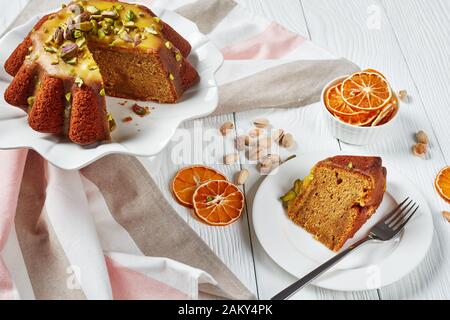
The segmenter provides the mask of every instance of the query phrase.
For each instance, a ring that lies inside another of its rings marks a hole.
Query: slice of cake
[[[65,5],[57,12],[44,16],[5,62],[5,70],[14,78],[4,94],[5,101],[26,111],[30,127],[39,132],[66,135],[72,142],[83,145],[110,140],[110,131],[113,126],[113,120],[106,110],[105,95],[122,98],[167,103],[174,103],[180,100],[184,92],[199,81],[199,75],[186,58],[191,50],[191,44],[145,6],[113,0],[77,0]]]
[[[338,251],[361,227],[375,212],[382,200],[386,187],[386,168],[382,167],[382,159],[378,157],[336,156],[317,163],[311,171],[310,175],[301,182],[297,181],[294,188],[284,200],[288,200],[288,214],[291,220],[302,227],[331,250]]]

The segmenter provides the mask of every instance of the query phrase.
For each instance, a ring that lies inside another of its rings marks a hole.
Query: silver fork
[[[391,240],[397,237],[419,208],[419,206],[408,197],[402,202],[381,221],[373,227],[365,238],[353,244],[347,249],[340,253],[317,268],[293,284],[274,296],[271,300],[286,300],[294,294],[317,278],[326,271],[335,265],[352,251],[364,244],[371,241],[382,242]]]

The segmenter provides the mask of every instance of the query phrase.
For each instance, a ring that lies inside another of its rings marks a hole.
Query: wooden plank
[[[433,190],[433,180],[437,171],[445,165],[444,155],[439,147],[440,142],[434,133],[433,126],[427,116],[426,107],[420,98],[421,90],[428,90],[424,83],[419,88],[408,72],[408,66],[388,18],[380,3],[367,0],[325,1],[302,0],[311,36],[314,42],[327,48],[336,54],[348,58],[363,67],[372,67],[385,73],[395,90],[406,89],[412,97],[411,103],[402,105],[400,117],[395,129],[388,139],[367,147],[358,147],[341,144],[344,150],[365,150],[382,157],[392,163],[422,191],[427,200],[433,214],[436,232],[432,248],[420,267],[404,279],[380,291],[380,297],[390,299],[427,298],[449,298],[448,288],[450,283],[450,258],[442,253],[448,251],[450,231],[439,213],[446,207]],[[431,140],[431,152],[425,161],[411,155],[411,147],[414,142],[414,133],[421,129],[428,133]],[[401,19],[395,15],[395,20],[409,20],[412,8],[405,9],[406,2],[402,2],[403,8],[409,14]],[[407,32],[410,35],[418,32],[419,26],[415,23],[414,27],[410,26]],[[417,15],[426,13],[421,9]],[[441,59],[438,55],[433,59]],[[427,20],[433,19],[430,15]]]
[[[448,100],[450,93],[450,17],[450,2],[445,0],[432,0],[428,1],[412,0],[407,2],[381,0],[408,65],[408,70],[417,86],[418,94],[415,98],[422,102],[437,139],[436,146],[441,148],[447,164],[450,164],[450,132],[449,128],[450,114],[450,104]]]

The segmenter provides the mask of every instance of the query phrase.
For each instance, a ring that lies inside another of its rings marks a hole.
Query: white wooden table
[[[436,194],[433,187],[434,178],[439,170],[450,163],[450,104],[448,100],[450,93],[450,0],[418,0],[285,0],[272,1],[254,0],[240,0],[239,2],[253,11],[275,20],[292,30],[307,36],[317,44],[337,55],[345,57],[364,67],[371,67],[384,72],[396,90],[407,89],[412,103],[404,104],[396,135],[389,140],[367,147],[354,147],[339,142],[330,135],[321,123],[318,109],[313,106],[304,109],[275,111],[257,111],[193,121],[184,124],[179,134],[191,134],[192,140],[201,139],[202,132],[219,127],[223,122],[229,120],[235,123],[237,130],[248,130],[253,119],[262,116],[269,118],[274,126],[286,129],[294,134],[298,143],[296,153],[303,153],[318,149],[339,150],[364,150],[388,158],[424,192],[433,213],[436,232],[431,251],[417,270],[401,281],[384,289],[354,293],[337,292],[310,287],[295,296],[299,299],[450,299],[450,225],[442,218],[441,211],[450,209]],[[243,164],[230,167],[213,165],[231,176],[242,167],[248,167],[252,174],[251,181],[244,187],[247,200],[247,213],[238,223],[223,229],[211,228],[196,221],[189,211],[183,209],[171,199],[168,184],[175,171],[184,164],[174,165],[172,161],[172,147],[177,145],[180,135],[157,159],[149,169],[177,210],[244,283],[262,299],[267,299],[295,280],[272,261],[261,247],[253,231],[251,220],[252,200],[261,179],[254,167]],[[425,161],[411,155],[414,133],[419,130],[427,132],[431,140],[431,152]],[[200,144],[194,145],[191,157],[186,157],[186,164],[202,162],[203,150]],[[202,143],[208,144],[205,135]]]
[[[269,298],[296,279],[278,267],[264,251],[255,236],[251,222],[253,196],[262,179],[257,172],[254,165],[249,165],[244,162],[231,166],[220,165],[223,153],[205,157],[204,149],[218,140],[210,136],[211,130],[216,130],[224,121],[234,121],[237,131],[247,131],[251,126],[252,120],[258,117],[267,117],[275,127],[282,128],[294,134],[298,143],[293,153],[300,154],[319,149],[334,150],[364,150],[383,157],[393,163],[421,189],[432,211],[435,227],[435,235],[431,250],[419,268],[399,282],[379,290],[346,293],[308,287],[294,297],[298,299],[450,299],[450,224],[442,218],[441,211],[450,209],[437,195],[433,186],[434,178],[439,170],[450,163],[450,0],[330,0],[237,0],[250,10],[275,20],[290,29],[308,37],[317,44],[364,67],[370,67],[382,71],[388,78],[396,90],[407,89],[412,102],[403,105],[400,120],[395,135],[388,140],[366,147],[349,146],[333,138],[322,124],[317,106],[297,109],[256,111],[191,121],[182,125],[168,147],[153,160],[143,159],[146,166],[176,210],[243,282],[252,291],[261,299]],[[244,166],[250,170],[251,178],[244,188],[246,196],[246,212],[240,221],[226,228],[215,228],[207,226],[194,219],[191,212],[179,206],[172,198],[169,188],[169,183],[175,172],[184,165],[204,163],[217,168],[231,177]],[[425,160],[412,156],[411,147],[414,142],[414,132],[424,130],[431,139],[431,151]],[[192,147],[187,147],[179,160],[180,141],[187,136],[193,141]],[[0,5],[0,10],[18,10],[26,1],[9,1],[7,9]],[[0,32],[11,22],[7,15],[1,15],[0,20]],[[232,138],[224,143],[226,150],[232,150]]]

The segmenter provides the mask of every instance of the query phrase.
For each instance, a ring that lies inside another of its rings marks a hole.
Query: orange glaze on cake
[[[12,54],[5,64],[5,70],[15,77],[5,93],[5,100],[12,105],[20,107],[28,112],[30,125],[35,131],[57,134],[66,134],[71,141],[82,145],[86,145],[110,139],[111,117],[106,110],[105,95],[124,98],[165,103],[174,103],[178,101],[185,90],[199,81],[198,73],[186,59],[191,49],[190,44],[168,25],[155,16],[151,10],[143,6],[115,1],[89,1],[74,1],[57,12],[43,17],[30,33]]]

